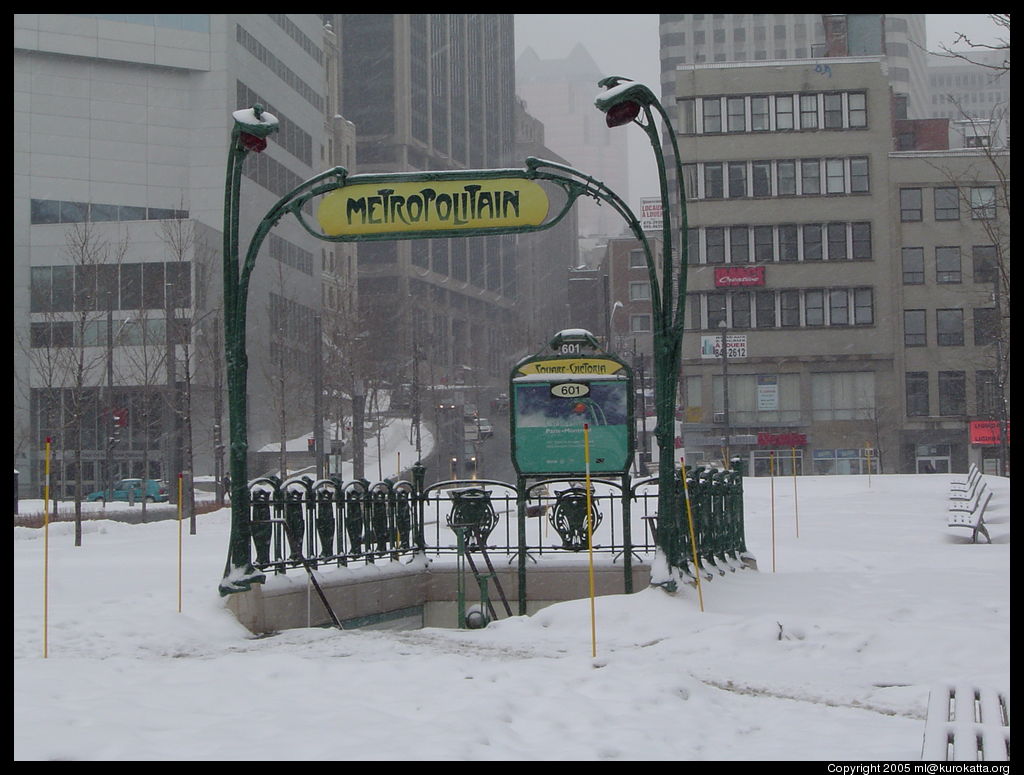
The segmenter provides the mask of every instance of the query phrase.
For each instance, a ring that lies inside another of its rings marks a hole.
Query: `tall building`
[[[240,232],[244,241],[278,199],[326,164],[326,67],[322,21],[314,14],[18,14],[14,15],[14,308],[15,456],[25,494],[38,494],[44,437],[56,440],[55,491],[67,495],[77,475],[72,457],[81,439],[81,478],[87,492],[118,476],[143,476],[145,460],[152,478],[171,478],[182,466],[182,396],[189,381],[196,473],[213,473],[218,447],[228,443],[218,367],[222,365],[221,260],[226,161],[234,111],[258,103],[278,118],[281,127],[262,154],[250,154],[242,170]],[[292,219],[283,219],[271,232],[256,263],[248,295],[249,441],[253,448],[284,433],[307,434],[312,423],[307,403],[297,399],[308,389],[313,322],[320,310],[324,267],[332,266],[324,246]],[[84,379],[75,380],[64,366],[70,356],[85,362]]]
[[[973,423],[998,411],[993,385],[1008,381],[1004,288],[993,290],[994,278],[1008,274],[1008,197],[997,164],[983,151],[893,151],[894,103],[883,58],[853,55],[822,60],[702,64],[675,71],[679,108],[678,132],[688,204],[688,290],[682,372],[685,411],[680,431],[690,460],[737,454],[754,475],[797,472],[825,474],[935,470],[960,471],[992,457],[972,435]]]
[[[961,57],[929,53],[928,58],[929,99],[927,113],[930,118],[949,118],[952,130],[951,145],[955,147],[969,147],[983,142],[997,148],[1009,145],[1010,129],[1010,71],[1008,63],[1004,66],[1005,52],[997,51],[974,50],[961,53]]]
[[[514,165],[514,73],[513,22],[511,14],[340,14],[338,35],[341,65],[340,110],[356,127],[357,173],[498,168]],[[365,328],[373,333],[374,368],[382,371],[404,367],[414,349],[422,353],[437,379],[455,380],[464,365],[480,370],[475,377],[494,378],[507,372],[508,346],[517,329],[514,306],[519,295],[514,236],[361,242],[358,249],[360,314]],[[396,372],[392,377],[405,381],[409,375]]]
[[[603,115],[594,108],[594,99],[600,89],[597,84],[600,79],[611,74],[602,72],[582,45],[578,43],[565,58],[541,60],[532,48],[525,49],[516,61],[516,92],[524,101],[528,112],[543,122],[547,146],[569,161],[569,165],[603,182],[627,202],[631,202],[629,188],[627,138],[624,132],[608,132]],[[580,237],[600,239],[621,234],[625,231],[622,218],[609,208],[588,199],[577,204]]]
[[[895,93],[909,96],[908,118],[925,118],[928,95],[925,47],[925,14],[803,14],[662,14],[660,24],[663,102],[669,106],[678,95],[673,71],[680,66],[726,62],[768,62],[776,60],[806,59],[828,56],[885,55],[888,61],[888,76]]]

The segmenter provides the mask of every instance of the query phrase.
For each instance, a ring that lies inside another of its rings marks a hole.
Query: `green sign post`
[[[600,350],[595,339],[589,332],[575,329],[561,332],[552,339],[551,348],[556,353],[545,352],[523,360],[513,369],[510,381],[510,418],[513,462],[519,476],[582,475],[585,469],[584,424],[589,428],[589,468],[592,473],[623,475],[630,467],[633,456],[633,371],[615,356]]]

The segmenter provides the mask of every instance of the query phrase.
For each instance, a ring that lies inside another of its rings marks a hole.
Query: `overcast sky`
[[[541,59],[564,58],[577,43],[582,43],[601,70],[607,75],[620,75],[645,83],[660,94],[660,75],[658,14],[515,14],[516,56],[528,46],[532,47]],[[952,45],[957,32],[963,32],[976,43],[993,43],[1003,31],[984,14],[928,14],[926,20],[929,51],[938,50],[940,44]],[[635,208],[639,208],[639,197],[658,195],[656,190],[638,190],[644,186],[634,181],[653,180],[655,176],[653,155],[642,132],[636,131],[630,135],[631,187],[629,202]],[[595,83],[595,95],[600,90]]]

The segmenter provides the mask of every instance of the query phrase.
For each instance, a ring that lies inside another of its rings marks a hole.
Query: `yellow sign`
[[[474,179],[355,184],[334,190],[323,197],[317,212],[318,221],[326,236],[361,235],[378,235],[408,232],[513,228],[541,225],[548,213],[548,198],[541,186],[532,181],[514,178]]]
[[[588,358],[581,359],[557,359],[542,361],[535,361],[527,363],[517,370],[522,374],[568,374],[584,376],[593,375],[609,375],[614,374],[623,369],[623,364],[612,360]]]

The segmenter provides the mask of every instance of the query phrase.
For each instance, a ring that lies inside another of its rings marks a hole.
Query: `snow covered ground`
[[[196,536],[174,521],[132,525],[103,520],[86,522],[82,547],[74,548],[72,523],[51,523],[47,540],[42,529],[14,527],[14,760],[912,760],[920,757],[928,693],[934,683],[961,680],[1008,690],[1010,670],[1010,493],[1008,481],[989,477],[992,544],[971,545],[966,531],[945,527],[947,484],[955,475],[810,477],[745,480],[747,542],[760,570],[736,572],[702,585],[704,612],[692,587],[672,596],[658,589],[596,599],[596,657],[592,656],[590,601],[559,603],[531,617],[512,617],[480,630],[359,631],[295,630],[256,640],[234,620],[216,591],[227,552],[228,510],[200,516]],[[178,612],[179,540],[182,550],[183,588]]]

